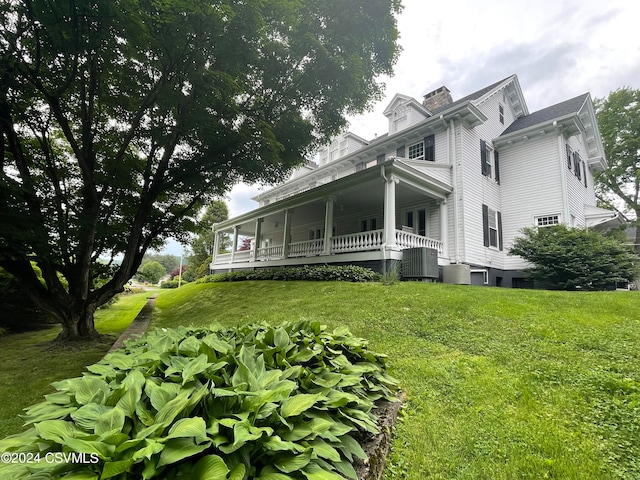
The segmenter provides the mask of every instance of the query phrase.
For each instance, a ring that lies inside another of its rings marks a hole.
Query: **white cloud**
[[[420,0],[404,0],[405,8],[398,20],[402,50],[393,78],[384,79],[387,86],[385,99],[374,107],[374,111],[351,119],[351,130],[366,139],[386,132],[386,120],[382,115],[385,106],[397,92],[404,93],[420,100],[422,95],[445,84],[456,100],[514,73],[518,76],[531,112],[589,91],[595,97],[601,97],[622,86],[640,87],[640,39],[635,33],[640,12],[640,3],[627,0],[563,0],[539,0],[535,2],[523,0],[492,0],[485,2],[470,0],[453,0],[437,3]]]
[[[256,184],[249,185],[244,183],[241,183],[234,186],[229,193],[226,200],[229,211],[229,217],[232,218],[253,209],[257,207],[257,203],[250,199],[261,193],[266,188]]]

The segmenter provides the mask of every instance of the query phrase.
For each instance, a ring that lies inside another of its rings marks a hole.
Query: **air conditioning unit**
[[[402,277],[408,279],[421,279],[425,278],[432,279],[437,279],[439,275],[438,268],[438,251],[431,248],[422,247],[418,248],[403,249],[402,270]]]
[[[465,285],[471,285],[471,275],[470,266],[466,264],[452,264],[450,265],[443,266],[443,283]]]

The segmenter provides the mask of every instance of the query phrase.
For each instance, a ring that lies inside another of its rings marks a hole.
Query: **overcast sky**
[[[462,0],[431,1],[421,0],[403,0],[404,8],[398,19],[402,51],[393,77],[381,79],[386,84],[385,99],[375,105],[373,111],[350,119],[349,131],[368,139],[387,132],[387,119],[381,114],[395,94],[400,93],[422,100],[423,95],[443,85],[447,86],[455,100],[513,74],[518,76],[528,108],[532,112],[589,91],[593,97],[603,97],[623,85],[640,89],[640,2],[636,0]],[[249,199],[260,192],[257,186],[237,185],[231,192],[228,201],[231,217],[255,208],[257,204]]]

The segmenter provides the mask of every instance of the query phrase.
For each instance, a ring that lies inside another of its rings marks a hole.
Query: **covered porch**
[[[252,211],[214,226],[215,239],[214,254],[210,267],[212,272],[223,272],[238,269],[314,264],[349,263],[373,264],[390,260],[402,260],[402,249],[418,247],[437,249],[440,264],[448,264],[449,205],[446,198],[453,188],[447,182],[429,175],[400,160],[389,160],[371,167]],[[227,252],[220,252],[223,235],[232,240]]]

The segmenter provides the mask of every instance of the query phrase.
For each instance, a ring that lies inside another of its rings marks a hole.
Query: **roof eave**
[[[565,132],[568,136],[573,135],[579,132],[584,128],[576,112],[560,117],[543,122],[521,129],[515,131],[505,135],[504,134],[492,140],[495,147],[506,145],[510,145],[519,141],[528,139],[537,136],[544,135],[553,131],[560,132]]]

